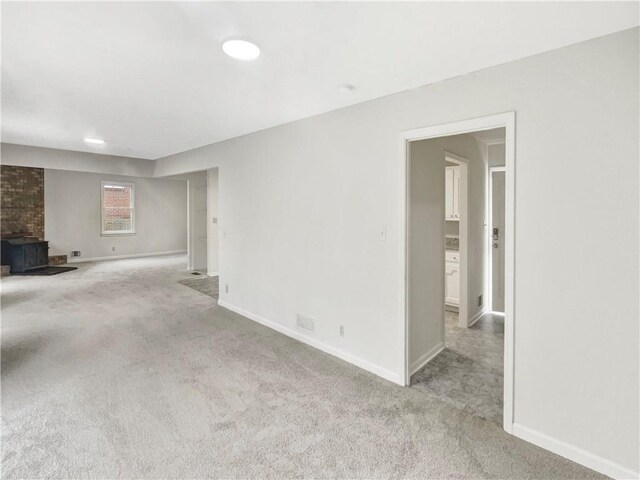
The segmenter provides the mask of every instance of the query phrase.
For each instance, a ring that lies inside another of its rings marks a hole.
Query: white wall
[[[489,167],[501,166],[505,166],[505,144],[504,143],[500,144],[495,144],[487,145],[488,163]]]
[[[445,255],[444,234],[445,199],[445,178],[444,151],[440,140],[413,141],[410,145],[409,180],[409,288],[408,295],[409,313],[409,358],[410,374],[415,372],[429,358],[444,346],[444,316],[445,284],[444,259]]]
[[[207,209],[208,253],[208,275],[213,276],[218,275],[219,267],[219,251],[218,203],[218,168],[207,170],[207,179],[208,193],[207,200],[208,204]]]
[[[446,235],[455,236],[459,236],[459,222],[453,221],[446,221],[445,229],[445,233]]]
[[[134,176],[153,177],[155,162],[143,159],[96,154],[48,148],[36,147],[2,143],[0,149],[2,164],[60,170]]]
[[[487,242],[486,238],[487,232],[485,225],[486,219],[486,170],[485,147],[471,135],[459,135],[450,137],[446,137],[441,140],[444,149],[467,159],[468,163],[467,198],[467,214],[466,263],[467,267],[466,288],[461,288],[461,294],[466,293],[467,299],[467,324],[486,307],[487,287],[487,273],[486,254]],[[483,295],[483,306],[478,306],[478,299],[479,295]],[[464,239],[461,239],[460,248],[464,249]],[[460,281],[464,280],[463,274]]]
[[[83,254],[79,260],[102,257],[172,251],[187,251],[187,189],[185,181],[170,180],[75,172],[45,169],[45,237],[50,243],[50,255],[63,254],[70,255],[71,250],[80,250]],[[101,236],[101,180],[121,181],[135,183],[135,194],[136,214],[135,220],[136,234],[127,236]]]
[[[399,241],[404,222],[400,216],[403,184],[398,153],[399,132],[516,109],[515,358],[515,423],[533,433],[531,439],[611,474],[639,471],[638,237],[638,42],[637,28],[510,63],[158,160],[155,173],[159,176],[220,166],[220,218],[227,237],[221,240],[220,282],[230,284],[229,294],[220,291],[222,300],[293,330],[296,311],[317,317],[316,339],[364,367],[398,381],[403,373],[402,326],[403,245]],[[381,227],[386,226],[386,241],[378,240]],[[345,338],[338,336],[338,325],[345,324]]]
[[[410,365],[421,364],[420,359],[426,357],[444,342],[444,208],[444,191],[445,151],[467,159],[468,179],[466,184],[468,204],[467,216],[468,222],[466,243],[461,241],[461,251],[466,254],[467,275],[461,275],[461,296],[466,295],[467,309],[460,309],[462,315],[467,314],[467,322],[483,309],[477,306],[477,297],[482,294],[486,299],[486,241],[485,216],[486,194],[485,189],[486,165],[482,151],[483,147],[473,136],[466,134],[411,142],[410,147],[410,289],[409,293],[410,349]]]
[[[190,270],[206,269],[208,265],[208,228],[207,219],[208,199],[207,172],[199,172],[188,175],[187,183],[188,187],[188,266]]]

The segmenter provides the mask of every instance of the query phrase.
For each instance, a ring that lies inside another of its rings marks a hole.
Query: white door
[[[454,221],[459,220],[459,208],[460,200],[459,198],[460,166],[447,166],[445,169],[445,219]]]
[[[461,219],[460,218],[460,167],[453,167],[453,217],[457,220]]]
[[[449,220],[454,218],[453,214],[454,208],[454,179],[455,175],[454,171],[454,167],[445,167],[445,218]]]
[[[491,201],[492,208],[491,213],[491,242],[492,282],[492,310],[498,312],[504,312],[505,274],[504,226],[505,226],[505,171],[493,171],[491,178],[491,192],[492,196]]]

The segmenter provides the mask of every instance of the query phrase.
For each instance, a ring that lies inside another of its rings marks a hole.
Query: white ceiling
[[[4,142],[154,159],[374,98],[423,85],[638,25],[638,3],[583,3],[561,2],[528,3],[438,2],[268,3],[144,2],[2,2],[2,134]],[[232,60],[221,52],[221,40],[238,35],[252,37],[263,51],[258,61],[248,63]],[[82,140],[87,135],[106,139],[105,146],[88,146]],[[338,85],[351,82],[357,88],[351,96],[339,94]]]
[[[471,133],[473,137],[487,145],[491,145],[505,143],[506,139],[506,129],[504,127],[488,130],[479,131]]]

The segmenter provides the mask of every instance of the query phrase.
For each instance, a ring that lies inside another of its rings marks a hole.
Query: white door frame
[[[401,236],[399,257],[402,265],[400,284],[402,285],[401,318],[402,347],[404,367],[404,383],[408,386],[410,382],[409,355],[409,265],[410,212],[409,189],[409,142],[414,141],[461,134],[504,127],[506,131],[505,144],[505,311],[504,356],[504,394],[503,427],[510,434],[513,430],[513,422],[514,348],[514,291],[515,269],[515,111],[493,115],[451,123],[416,129],[400,133],[399,146],[401,190]]]
[[[487,167],[487,191],[488,195],[486,205],[487,203],[487,223],[488,227],[487,244],[487,253],[486,257],[487,261],[487,266],[486,270],[488,273],[487,284],[488,306],[488,310],[493,313],[493,250],[492,246],[493,242],[492,235],[493,215],[492,211],[493,205],[493,179],[492,174],[495,172],[505,172],[505,179],[506,177],[506,166]]]

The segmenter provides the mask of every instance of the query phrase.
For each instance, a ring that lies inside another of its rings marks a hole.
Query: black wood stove
[[[3,239],[1,243],[1,261],[2,265],[10,265],[12,272],[18,273],[48,266],[48,241],[44,241],[33,237],[22,237],[20,238]]]

